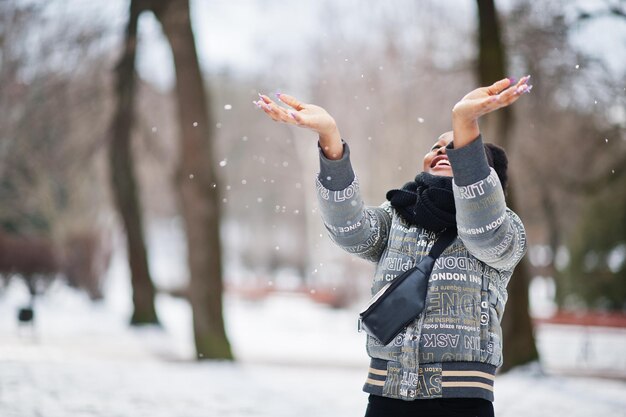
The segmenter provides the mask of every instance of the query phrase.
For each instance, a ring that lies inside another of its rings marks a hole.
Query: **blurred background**
[[[328,240],[317,209],[314,180],[318,167],[315,134],[272,122],[252,103],[261,94],[284,92],[326,108],[335,118],[347,142],[367,205],[382,204],[386,191],[413,179],[421,168],[422,156],[441,133],[450,129],[450,109],[466,92],[504,77],[532,76],[533,91],[512,107],[481,122],[484,138],[508,149],[511,184],[507,203],[524,219],[530,250],[511,281],[504,327],[505,362],[495,409],[502,416],[528,415],[527,401],[541,405],[546,413],[626,415],[626,71],[626,0],[533,1],[527,0],[377,1],[177,0],[5,0],[0,2],[0,366],[0,414],[9,416],[184,415],[363,415],[367,398],[360,391],[368,364],[363,335],[356,333],[356,315],[368,298],[373,265],[343,253]],[[112,391],[121,397],[107,402]]]

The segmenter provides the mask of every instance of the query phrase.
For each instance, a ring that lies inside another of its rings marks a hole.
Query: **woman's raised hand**
[[[477,88],[466,95],[455,105],[452,111],[452,118],[454,134],[455,147],[461,147],[477,137],[479,133],[477,120],[482,116],[501,108],[509,106],[519,99],[525,93],[529,93],[533,86],[527,84],[531,75],[523,76],[516,84],[513,79],[505,78],[489,86]]]
[[[272,101],[267,95],[259,94],[260,100],[252,102],[264,111],[272,120],[279,122],[290,124],[309,129],[319,134],[320,145],[326,157],[330,159],[340,159],[343,153],[343,146],[338,128],[334,119],[326,110],[321,107],[316,105],[303,103],[291,96],[278,93],[277,96],[280,101],[291,108],[287,108],[283,107]]]
[[[501,80],[489,86],[477,88],[466,95],[453,107],[453,116],[470,120],[474,120],[484,115],[500,108],[508,106],[518,100],[521,95],[530,91],[533,87],[527,84],[530,76],[524,76],[515,85],[511,79],[507,78]]]

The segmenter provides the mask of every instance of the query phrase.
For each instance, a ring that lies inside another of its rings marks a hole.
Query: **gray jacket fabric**
[[[502,364],[502,333],[500,323],[507,298],[506,287],[515,266],[526,253],[525,229],[519,217],[506,206],[503,190],[495,171],[488,166],[481,136],[461,149],[448,149],[447,154],[454,173],[453,187],[457,216],[458,237],[437,259],[429,280],[425,309],[421,315],[390,343],[386,347],[371,336],[367,336],[367,352],[371,359],[369,373],[363,390],[369,393],[404,400],[459,397],[493,399],[494,378],[497,367]],[[361,198],[358,180],[351,167],[349,146],[344,142],[344,154],[340,160],[328,160],[320,150],[320,172],[316,181],[319,205],[324,223],[332,240],[347,252],[376,263],[372,294],[426,256],[437,238],[437,234],[404,221],[388,201],[377,207],[366,207]]]

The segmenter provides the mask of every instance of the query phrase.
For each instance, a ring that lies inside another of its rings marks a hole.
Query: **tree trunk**
[[[479,15],[479,56],[477,65],[479,84],[483,86],[489,85],[500,79],[506,77],[506,59],[504,46],[502,40],[497,12],[495,7],[494,0],[477,0]],[[485,130],[492,135],[494,142],[505,148],[509,145],[509,137],[513,124],[512,107],[505,107],[482,118],[482,122],[485,126]]]
[[[117,98],[117,107],[112,123],[109,156],[113,192],[116,205],[122,219],[126,234],[128,255],[133,293],[133,301],[134,309],[131,319],[131,324],[159,324],[154,304],[155,291],[149,271],[146,248],[143,235],[142,217],[138,195],[138,188],[135,177],[131,146],[131,136],[134,117],[135,77],[134,69],[136,52],[138,18],[141,11],[136,0],[132,0],[130,6],[130,14],[125,38],[123,54],[116,68],[117,78],[116,88]]]
[[[176,90],[180,131],[181,159],[176,181],[180,191],[182,210],[186,229],[190,278],[190,299],[192,310],[196,350],[198,359],[232,359],[231,349],[225,331],[222,312],[222,295],[223,289],[220,240],[219,236],[220,216],[220,202],[211,144],[213,132],[208,106],[208,102],[198,59],[191,25],[188,0],[154,0],[152,9],[162,25],[173,54],[176,78]]]
[[[538,359],[538,354],[535,343],[532,324],[529,312],[528,286],[530,281],[530,269],[525,257],[516,268],[514,272],[508,287],[509,296],[505,314],[502,324],[503,330],[504,362],[501,370],[505,371],[522,364]],[[481,85],[488,85],[506,76],[506,62],[505,51],[502,41],[496,8],[493,0],[477,0],[479,16],[479,46],[478,77]],[[498,144],[506,149],[510,149],[510,136],[513,121],[512,108],[508,107],[490,114],[484,119],[485,131],[494,136],[488,136],[489,140]],[[516,203],[515,182],[511,181],[508,187],[508,206],[515,211]]]
[[[503,339],[503,364],[500,370],[505,372],[516,366],[525,364],[537,360],[539,357],[535,341],[532,322],[529,310],[529,287],[531,276],[530,266],[525,256],[515,269],[507,288],[509,295],[504,316],[502,321]],[[514,189],[509,184],[508,197],[509,201],[515,201]],[[511,209],[515,210],[512,204],[508,203]]]

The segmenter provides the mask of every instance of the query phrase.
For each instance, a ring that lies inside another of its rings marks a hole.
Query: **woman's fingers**
[[[268,95],[260,94],[259,95],[260,100],[252,102],[258,107],[264,111],[267,115],[275,121],[280,121],[285,123],[302,125],[306,124],[305,121],[306,116],[299,112],[304,109],[306,105],[293,97],[285,94],[277,93],[279,100],[292,107],[294,110],[283,108],[270,99]]]
[[[261,98],[257,101],[253,101],[253,103],[266,112],[270,110],[272,105],[275,105],[273,101],[267,96],[259,93],[259,98]]]
[[[278,93],[277,92],[277,97],[284,103],[295,109],[297,111],[304,109],[305,105],[298,100],[292,96],[286,94]]]
[[[517,100],[522,94],[530,92],[532,88],[532,85],[528,85],[527,83],[531,76],[529,75],[523,77],[515,84],[495,95],[489,97],[489,101],[499,104],[499,107],[505,106],[510,104]],[[491,86],[490,88],[496,85],[501,82],[498,82]]]
[[[476,118],[501,108],[509,106],[519,99],[524,93],[528,93],[533,87],[526,84],[530,77],[531,76],[524,76],[517,83],[513,84],[507,79],[501,80],[486,88],[488,92],[496,91],[504,85],[510,86],[496,94],[490,95],[477,100],[474,115]]]
[[[266,105],[265,111],[270,117],[276,121],[280,121],[288,123],[293,122],[293,118],[291,121],[288,115],[285,110],[274,103]]]
[[[276,95],[279,100],[293,108],[297,111],[299,111],[305,108],[305,104],[301,102],[292,96],[286,94],[278,93]],[[258,95],[265,104],[275,104],[268,96],[263,94]]]
[[[516,84],[514,79],[509,78],[505,78],[496,82],[490,86],[487,87],[487,91],[490,96],[499,98],[507,97],[511,94],[517,94],[517,95],[528,92],[532,89],[532,86],[527,85],[528,80],[530,79],[530,75],[522,77]]]
[[[275,121],[279,121],[279,117],[276,110],[278,106],[270,100],[264,99],[262,96],[261,99],[257,101],[252,101],[256,106],[261,109],[271,118]]]
[[[528,76],[522,77],[517,84],[506,90],[502,93],[500,95],[504,101],[508,101],[512,102],[517,100],[522,94],[531,92],[532,86],[527,84],[527,83],[530,78],[529,74]]]
[[[499,94],[508,87],[513,84],[513,80],[508,78],[503,78],[505,79],[500,80],[489,86],[487,88],[489,95],[494,96]]]
[[[302,121],[302,117],[294,111],[289,111],[273,102],[269,97],[265,95],[259,94],[260,100],[253,102],[256,106],[260,108],[273,120],[278,122],[282,122],[292,124],[298,124]]]
[[[501,108],[509,106],[519,99],[523,94],[531,92],[532,86],[527,84],[531,76],[524,76],[516,84],[512,80],[507,78],[498,81],[492,85],[474,90],[467,95],[454,106],[453,111],[454,117],[460,120],[476,120],[482,116]]]
[[[519,80],[515,87],[520,88],[518,87],[523,87],[524,85],[528,85],[528,81],[529,81],[531,76],[530,75],[526,75]]]

